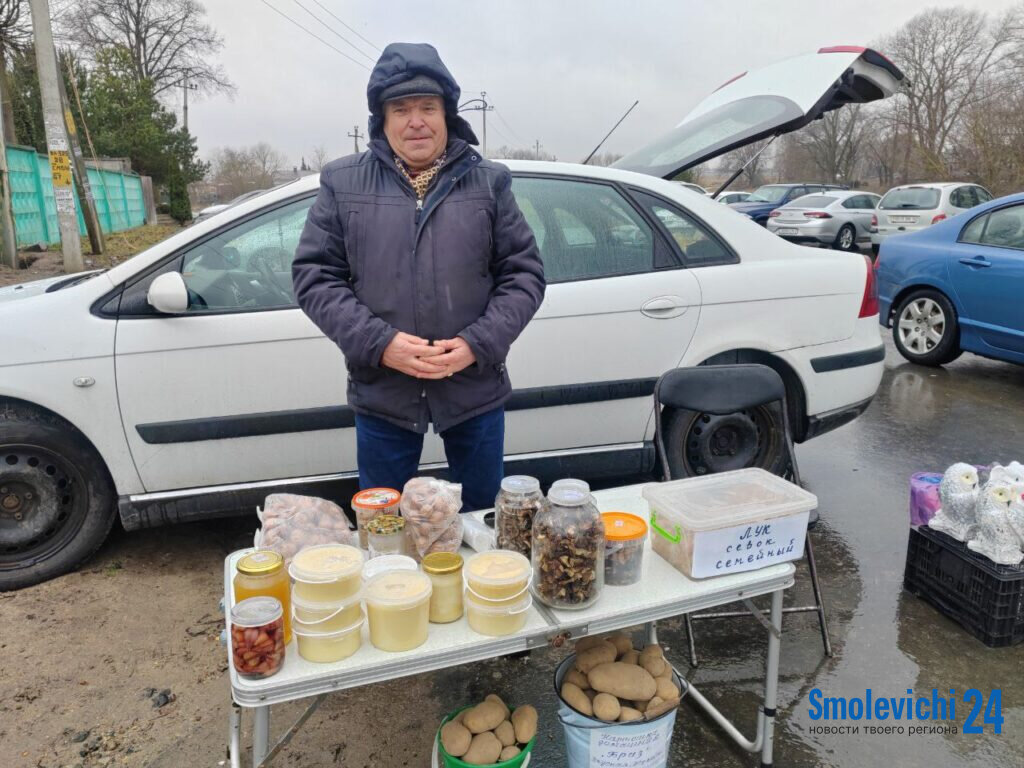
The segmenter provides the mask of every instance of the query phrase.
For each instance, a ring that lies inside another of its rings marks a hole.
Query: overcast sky
[[[634,0],[475,2],[444,0],[412,3],[371,0],[213,0],[203,0],[211,23],[223,36],[225,44],[219,60],[238,89],[233,97],[192,98],[188,123],[207,159],[217,147],[269,142],[295,164],[316,145],[324,145],[332,157],[353,152],[352,127],[366,132],[365,86],[377,49],[393,41],[433,43],[463,88],[463,101],[486,91],[496,110],[488,115],[488,148],[532,145],[535,140],[561,160],[580,161],[636,98],[640,104],[601,150],[625,153],[676,124],[698,100],[737,73],[826,45],[865,44],[892,31],[915,14],[931,6],[959,4],[995,11],[1010,6],[1010,0],[965,0],[959,3],[938,3],[925,0],[858,0],[841,4],[811,0],[691,0],[658,3]],[[361,55],[306,11],[300,3],[371,57]],[[263,4],[268,3],[326,41],[320,42]],[[328,15],[324,7],[360,33],[370,46]],[[479,112],[466,115],[481,136]],[[363,63],[361,67],[330,48],[325,42]]]

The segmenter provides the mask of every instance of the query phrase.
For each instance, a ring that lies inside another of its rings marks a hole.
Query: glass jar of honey
[[[236,604],[250,597],[263,596],[274,597],[281,603],[283,611],[284,633],[285,645],[292,640],[289,578],[284,566],[284,559],[279,553],[268,550],[257,550],[239,559],[236,565],[236,574],[233,581],[233,589]]]
[[[463,617],[463,557],[457,553],[435,552],[424,556],[421,569],[430,577],[433,587],[430,603],[429,621],[433,623],[449,623]]]

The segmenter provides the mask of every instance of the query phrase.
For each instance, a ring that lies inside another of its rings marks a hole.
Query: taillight
[[[878,226],[878,218],[876,214],[872,214],[870,225],[872,231],[876,231]]]
[[[832,216],[826,212],[814,211],[803,212],[806,218],[821,219],[825,219],[832,218]]]
[[[865,255],[866,273],[867,273],[861,307],[857,318],[865,318],[874,316],[879,314],[879,310],[877,286],[874,269],[870,259]]]
[[[945,213],[941,213],[932,218],[931,224],[933,225],[947,218],[947,216]]]
[[[769,218],[775,218],[780,216],[782,213],[778,210],[774,210],[769,213]]]

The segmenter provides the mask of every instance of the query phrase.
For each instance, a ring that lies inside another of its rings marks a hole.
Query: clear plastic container
[[[284,617],[282,605],[275,597],[259,596],[243,600],[235,604],[230,610],[232,664],[239,676],[249,678],[265,678],[276,674],[282,666],[285,658]]]
[[[530,561],[518,552],[498,549],[474,554],[467,561],[464,569],[466,585],[478,595],[488,600],[500,600],[512,598],[522,593],[530,584],[533,574]]]
[[[532,605],[532,597],[528,590],[511,600],[497,601],[487,601],[467,589],[465,595],[467,620],[471,629],[480,634],[491,636],[504,636],[514,634],[523,629],[526,623],[529,610]]]
[[[250,597],[265,596],[276,598],[282,605],[283,611],[285,645],[292,641],[290,597],[291,586],[284,564],[284,558],[279,552],[268,550],[258,550],[240,558],[236,564],[236,574],[233,580],[233,590],[235,602],[240,602]]]
[[[374,646],[383,651],[408,651],[426,642],[429,626],[429,614],[432,585],[430,577],[421,572],[400,570],[382,573],[366,584],[363,595],[366,607],[370,638]]]
[[[538,513],[534,521],[532,546],[533,592],[540,601],[552,607],[566,609],[580,609],[592,605],[599,597],[604,581],[605,534],[601,515],[585,483],[564,481],[551,489],[548,496],[549,506]]]
[[[516,475],[503,478],[500,491],[495,501],[495,520],[496,542],[499,549],[516,551],[528,558],[531,553],[531,536],[533,521],[537,513],[546,504],[538,479],[524,475]]]
[[[381,555],[366,562],[363,567],[362,574],[362,579],[363,583],[368,582],[378,574],[393,570],[417,571],[419,567],[416,561],[411,557],[407,555]]]
[[[365,550],[368,546],[368,540],[365,528],[366,523],[379,515],[387,514],[398,515],[401,493],[395,489],[387,488],[371,488],[359,492],[352,499],[351,506],[356,518],[360,546]]]
[[[429,618],[430,623],[449,623],[457,620],[463,616],[463,557],[455,553],[437,552],[426,555],[422,562],[422,570],[430,577],[432,584]]]
[[[623,512],[614,511],[601,514],[604,522],[606,542],[605,551],[604,577],[605,585],[626,586],[639,582],[642,575],[644,549],[648,527],[646,522],[638,516]]]
[[[337,632],[353,625],[362,615],[360,599],[358,595],[340,603],[325,603],[296,599],[292,601],[294,631],[317,632]]]
[[[320,632],[303,629],[297,625],[295,630],[298,654],[305,660],[316,663],[324,663],[337,662],[354,654],[361,646],[361,628],[364,622],[361,610],[355,623],[336,631]]]
[[[817,496],[763,469],[750,468],[646,486],[641,493],[649,503],[652,544],[654,551],[687,576],[698,578],[751,570],[801,557],[809,512],[817,507]]]
[[[402,517],[390,515],[380,515],[367,522],[365,530],[368,538],[368,552],[371,559],[384,555],[402,555],[407,553],[405,526],[406,522]]]
[[[294,582],[292,593],[293,598],[310,602],[327,603],[340,603],[358,594],[361,584],[361,572],[364,562],[363,552],[354,546],[338,544],[325,544],[305,548],[296,554],[289,567],[289,572]]]

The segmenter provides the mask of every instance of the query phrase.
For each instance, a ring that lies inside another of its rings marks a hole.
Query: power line
[[[367,54],[358,48],[349,40],[335,30],[311,11],[298,0],[294,0],[295,3],[321,25],[344,42],[360,55],[372,62],[376,61],[373,57]]]
[[[369,71],[371,68],[365,64],[353,58],[306,28],[286,14],[270,4],[267,0],[261,0],[262,3],[297,27],[347,59]]]
[[[518,135],[507,121],[506,121],[501,113],[495,109],[495,114],[499,119],[516,139],[519,143],[527,143]]]
[[[369,45],[375,50],[379,52],[382,50],[373,43],[361,35],[360,33],[337,16],[317,0],[312,1],[322,8],[327,13],[358,37]]]

